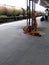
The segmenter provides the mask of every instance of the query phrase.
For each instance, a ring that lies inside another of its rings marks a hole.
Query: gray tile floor
[[[42,22],[41,23],[40,18],[41,17],[37,18],[38,23],[38,27],[41,28],[42,36],[43,37],[39,37],[28,35],[30,34],[24,34],[23,29],[23,28],[26,24],[26,20],[23,20],[18,22],[6,23],[7,24],[0,25],[0,65],[49,65],[49,22]]]

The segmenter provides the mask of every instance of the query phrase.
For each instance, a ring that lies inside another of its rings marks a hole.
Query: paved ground
[[[24,25],[25,27],[26,24],[26,20],[23,20],[18,22],[6,23],[7,24],[0,25],[0,65],[49,65],[49,22],[41,22],[39,17],[38,19],[37,17],[38,25],[38,26],[41,30],[43,32],[42,37],[40,37],[32,36],[28,34],[24,34],[22,29]]]

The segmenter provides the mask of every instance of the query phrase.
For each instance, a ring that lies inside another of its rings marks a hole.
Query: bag
[[[42,16],[41,21],[44,21],[44,17],[43,18]]]

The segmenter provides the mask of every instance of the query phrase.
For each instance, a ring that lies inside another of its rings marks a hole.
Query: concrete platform
[[[44,34],[43,33],[42,37],[40,37],[32,36],[28,34],[24,34],[23,32],[23,28],[26,24],[26,20],[22,20],[18,22],[7,23],[5,24],[0,25],[0,65],[49,65],[49,22],[42,22],[41,23],[40,18],[41,17],[37,18],[38,24],[38,26]]]

